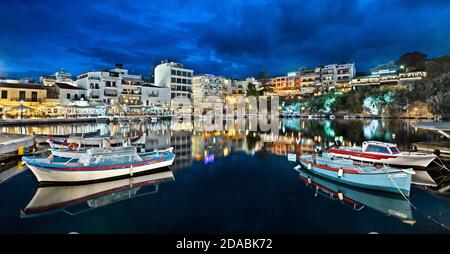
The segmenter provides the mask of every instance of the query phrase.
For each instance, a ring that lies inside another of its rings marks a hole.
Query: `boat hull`
[[[105,170],[59,170],[51,169],[33,164],[25,161],[27,165],[33,173],[38,181],[39,182],[44,184],[47,183],[59,183],[82,182],[93,182],[101,180],[111,179],[118,178],[125,176],[132,176],[135,174],[137,174],[160,168],[167,167],[173,164],[174,158],[171,159],[145,165],[139,166]]]
[[[407,155],[403,153],[398,155],[385,155],[368,153],[360,152],[347,151],[338,149],[330,149],[329,152],[333,154],[337,157],[346,158],[354,160],[379,164],[385,164],[393,166],[408,167],[421,168],[425,168],[437,157],[431,154],[415,153],[410,153]]]
[[[325,178],[338,182],[349,185],[358,187],[395,193],[399,193],[399,189],[404,195],[409,196],[411,183],[412,175],[401,170],[388,173],[381,172],[379,173],[355,173],[344,170],[341,177],[338,176],[338,169],[335,169],[314,164],[302,159],[300,161],[301,165],[316,174]]]

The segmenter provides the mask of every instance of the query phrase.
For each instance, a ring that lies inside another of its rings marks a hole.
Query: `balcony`
[[[109,93],[105,91],[104,96],[109,97],[116,97],[119,95],[116,93]]]
[[[21,102],[19,101],[28,102],[42,102],[43,100],[44,99],[32,98],[10,98],[11,101]]]
[[[122,91],[122,93],[120,94],[125,95],[141,95],[141,92],[130,92]]]

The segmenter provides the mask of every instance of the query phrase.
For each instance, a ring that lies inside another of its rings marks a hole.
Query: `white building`
[[[233,81],[222,76],[218,76],[206,74],[202,75],[198,75],[193,77],[192,82],[192,98],[194,109],[194,113],[202,114],[201,109],[212,109],[213,104],[217,103],[219,105],[224,103],[224,99],[226,95],[232,94],[233,90]]]
[[[143,107],[145,108],[145,111],[155,113],[164,113],[169,111],[170,107],[171,96],[171,92],[170,88],[166,87],[162,87],[151,84],[144,84],[142,87],[142,96],[141,98]]]
[[[77,87],[86,89],[86,95],[89,101],[94,102],[103,103],[109,105],[114,105],[118,103],[129,105],[134,105],[138,106],[141,105],[140,100],[140,92],[142,85],[142,76],[140,75],[129,74],[127,69],[124,69],[121,64],[116,64],[115,68],[109,71],[91,71],[78,75],[76,81]]]
[[[192,89],[192,84],[193,70],[184,68],[182,64],[169,61],[170,60],[166,60],[161,62],[161,64],[157,65],[154,71],[154,85],[162,87],[167,87],[171,89],[171,98],[179,97],[180,98],[186,98],[191,99]]]
[[[72,79],[71,73],[64,71],[65,70],[61,68],[61,70],[57,72],[52,75],[46,76],[41,76],[39,81],[45,86],[48,87],[54,87],[56,82],[60,83],[64,83],[72,85],[75,85],[75,81],[73,80]]]
[[[70,106],[89,106],[86,99],[86,89],[63,83],[56,82],[55,85],[56,92],[59,99],[59,105]]]
[[[340,92],[344,92],[350,90],[350,83],[352,79],[356,74],[355,63],[345,63],[343,64],[331,64],[324,66],[321,70],[321,83],[324,90],[336,90]]]

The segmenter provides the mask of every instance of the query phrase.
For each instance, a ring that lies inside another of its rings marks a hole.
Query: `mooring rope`
[[[390,180],[395,186],[399,192],[403,197],[414,209],[414,210],[418,210],[417,209],[412,203],[400,189],[396,182],[395,181],[395,180],[390,177],[389,176],[390,175],[387,169],[387,167],[391,168],[386,164],[384,164],[383,166],[383,170],[384,169],[388,176],[388,180],[389,178]],[[405,173],[407,173],[406,171]]]

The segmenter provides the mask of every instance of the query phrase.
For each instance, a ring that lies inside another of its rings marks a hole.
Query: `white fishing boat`
[[[316,174],[329,179],[346,184],[362,188],[385,191],[389,192],[400,193],[408,196],[410,193],[410,189],[412,176],[416,172],[410,168],[408,169],[394,168],[386,166],[375,166],[368,164],[358,163],[352,160],[336,157],[330,153],[324,153],[320,155],[310,154],[305,154],[300,157],[300,163],[303,167]]]
[[[92,148],[88,150],[78,159],[67,159],[51,156],[46,157],[42,156],[37,156],[23,157],[22,159],[33,173],[39,182],[49,183],[62,182],[87,182],[133,175],[139,173],[160,168],[167,167],[173,164],[175,154],[172,152],[173,148],[169,148],[165,150],[158,150],[151,152],[141,153],[137,153],[136,147],[120,147],[116,148]]]
[[[87,137],[71,136],[68,138],[58,138],[48,137],[47,142],[52,149],[76,149],[84,147],[92,148],[93,147],[101,147],[105,148],[110,147],[115,147],[123,145],[125,141],[129,144],[134,144],[142,138],[143,134],[139,132],[139,134],[133,137],[125,139],[120,139],[114,138],[108,135],[96,136]]]
[[[113,138],[108,135],[106,136],[105,134],[105,136],[85,137],[72,136],[67,139],[68,144],[80,144],[81,146],[85,145],[86,146],[101,146],[106,147],[111,146],[116,146],[120,144],[120,140]]]
[[[402,152],[398,149],[396,144],[374,141],[364,141],[362,146],[348,147],[343,147],[339,146],[331,148],[327,151],[338,157],[346,158],[361,161],[379,164],[386,164],[396,166],[420,168],[425,168],[437,157],[435,154],[420,152]]]

